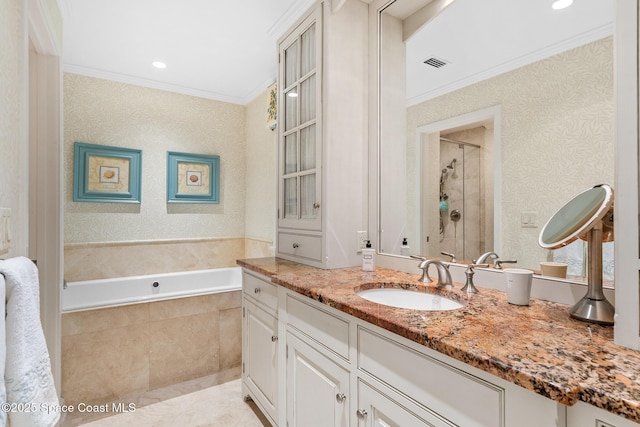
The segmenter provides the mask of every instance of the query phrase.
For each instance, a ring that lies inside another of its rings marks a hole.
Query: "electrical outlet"
[[[357,244],[358,252],[359,252],[366,247],[366,243],[369,239],[368,238],[368,232],[366,231],[357,231]]]

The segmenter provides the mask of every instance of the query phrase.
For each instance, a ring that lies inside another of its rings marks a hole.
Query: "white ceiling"
[[[60,0],[64,18],[64,71],[245,105],[275,81],[277,66],[276,41],[316,0]],[[613,0],[578,0],[568,9],[556,12],[550,8],[551,0],[457,0],[407,43],[408,72],[407,77],[409,104],[418,102],[487,77],[611,34],[613,17]],[[441,69],[428,69],[421,61],[432,55],[452,62]],[[155,59],[167,62],[167,69],[157,70],[151,64]]]
[[[559,53],[608,36],[613,35],[613,0],[574,0],[574,4],[566,9],[556,10],[551,8],[552,0],[456,0],[432,21],[407,41],[407,90],[408,104],[414,104]],[[423,61],[432,55],[449,63],[443,67],[436,68],[425,65]]]
[[[277,70],[277,39],[313,4],[313,0],[60,0],[64,19],[63,58],[65,71],[161,89],[245,105],[275,81]],[[160,60],[167,63],[167,68],[162,71],[151,66],[153,60]]]

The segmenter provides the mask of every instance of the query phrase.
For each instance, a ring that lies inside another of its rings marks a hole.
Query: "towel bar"
[[[31,260],[37,267],[37,260],[31,259]],[[7,259],[1,258],[0,257],[0,261],[4,261]],[[1,276],[2,274],[4,278],[4,274],[2,273],[0,273]]]

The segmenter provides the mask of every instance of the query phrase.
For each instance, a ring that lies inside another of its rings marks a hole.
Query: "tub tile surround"
[[[190,380],[237,367],[241,365],[241,291],[229,292],[146,303],[66,313],[62,315],[63,338],[62,343],[62,395],[67,404],[88,403],[103,403],[119,399],[132,393],[157,389],[168,385]]]
[[[533,298],[530,306],[524,307],[507,304],[505,293],[491,289],[481,288],[479,294],[469,296],[459,291],[463,284],[457,284],[453,293],[469,302],[465,308],[444,312],[431,312],[400,309],[372,303],[356,295],[354,291],[371,286],[372,283],[403,284],[420,287],[418,275],[377,267],[375,272],[365,272],[356,267],[333,270],[323,270],[272,257],[268,258],[238,260],[239,265],[267,276],[275,283],[416,342],[451,357],[566,405],[582,401],[640,423],[640,352],[615,345],[613,341],[613,328],[578,321],[568,317],[569,306]]]
[[[69,244],[64,247],[65,265],[64,277],[68,281],[92,280],[121,277],[229,267],[235,267],[237,258],[270,256],[274,254],[271,247],[274,243],[255,239],[230,237],[228,238],[171,240],[116,242]]]

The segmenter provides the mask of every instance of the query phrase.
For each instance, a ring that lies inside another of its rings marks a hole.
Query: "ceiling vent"
[[[440,69],[451,62],[445,60],[441,58],[438,58],[434,56],[431,56],[422,62],[425,64],[432,67]]]

